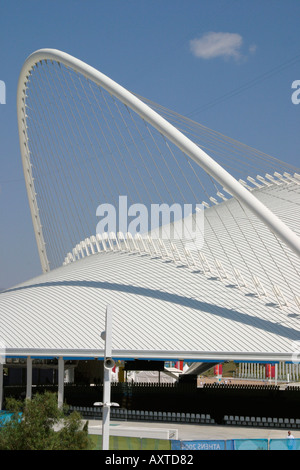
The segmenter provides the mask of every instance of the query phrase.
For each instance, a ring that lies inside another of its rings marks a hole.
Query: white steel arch
[[[143,119],[155,128],[193,160],[218,182],[234,197],[247,207],[273,232],[292,250],[300,257],[300,238],[278,217],[263,204],[259,200],[220,165],[192,141],[156,112],[127,90],[105,75],[94,68],[64,52],[52,49],[41,49],[30,55],[25,62],[21,71],[18,84],[17,99],[17,107],[20,145],[26,185],[37,244],[43,272],[49,271],[49,267],[35,190],[30,160],[30,145],[28,141],[25,103],[27,83],[32,69],[36,64],[42,61],[53,61],[61,63],[84,76],[107,91],[135,112]]]

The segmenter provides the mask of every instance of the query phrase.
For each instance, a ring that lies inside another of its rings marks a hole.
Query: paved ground
[[[155,428],[178,429],[178,439],[183,440],[200,440],[219,439],[223,440],[232,439],[245,439],[250,438],[255,439],[286,439],[288,429],[257,428],[249,427],[225,426],[211,426],[186,424],[170,423],[122,421],[111,421],[111,429],[112,435],[115,428],[126,429],[126,434],[130,437],[130,428],[142,427],[151,430],[151,428]],[[102,421],[94,420],[89,420],[89,433],[102,434]],[[291,430],[294,437],[300,439],[300,430]]]

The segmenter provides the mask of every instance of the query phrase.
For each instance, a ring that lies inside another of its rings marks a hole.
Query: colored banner
[[[4,426],[7,423],[11,420],[12,413],[7,412],[3,411],[1,411],[0,416],[0,427]]]
[[[232,445],[231,449],[236,450],[268,450],[268,439],[235,439],[231,441]],[[226,441],[227,447],[227,451],[229,448],[229,441]]]
[[[174,450],[225,450],[225,441],[223,440],[206,440],[188,441],[172,440],[171,443],[171,449]]]
[[[12,412],[4,411],[0,411],[0,427],[2,427],[11,421],[13,414]],[[18,413],[19,417],[19,422],[21,419],[22,413]]]
[[[296,439],[290,438],[288,439],[270,439],[269,444],[269,450],[300,450],[300,439]]]

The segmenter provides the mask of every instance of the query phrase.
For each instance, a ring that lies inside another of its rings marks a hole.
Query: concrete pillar
[[[279,379],[282,379],[282,362],[279,362],[279,370],[278,371]]]
[[[27,372],[26,391],[26,399],[31,399],[32,397],[32,358],[28,356],[27,359]]]
[[[60,409],[63,405],[64,399],[64,361],[63,357],[59,357],[58,362],[58,406]]]

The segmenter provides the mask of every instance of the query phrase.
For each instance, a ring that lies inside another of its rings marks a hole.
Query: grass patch
[[[144,438],[121,436],[110,436],[109,441],[109,450],[171,450],[171,444],[169,440],[148,438]],[[91,446],[91,450],[102,450],[102,435],[89,435],[89,438]]]
[[[238,365],[232,361],[221,364],[223,365],[223,371],[222,373],[223,377],[236,377],[238,373]],[[214,377],[214,367],[211,368],[201,375],[204,377]]]

